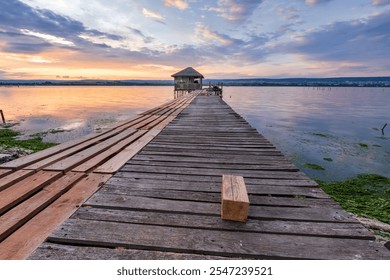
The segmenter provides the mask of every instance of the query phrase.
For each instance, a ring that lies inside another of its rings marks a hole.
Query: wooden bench
[[[228,220],[235,221],[244,222],[248,219],[249,204],[249,200],[246,187],[243,176],[227,175],[223,175],[222,180],[222,190],[221,195],[222,199],[221,212],[221,218],[224,220]]]

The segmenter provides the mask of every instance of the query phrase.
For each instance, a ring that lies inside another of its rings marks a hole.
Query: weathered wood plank
[[[73,168],[73,171],[80,172],[86,172],[90,170],[106,160],[108,158],[114,155],[127,146],[142,136],[148,131],[145,130],[140,130],[135,133],[129,137],[123,140],[101,153],[100,153],[89,160]]]
[[[60,172],[53,172],[41,171],[34,174],[11,186],[4,190],[0,194],[0,214],[1,214],[22,201],[45,186],[58,178],[62,175]]]
[[[64,143],[58,145],[38,152],[25,156],[19,158],[9,162],[7,162],[1,165],[2,168],[12,168],[17,169],[25,167],[34,163],[40,160],[42,160],[55,154],[65,151],[83,143],[87,142],[91,143],[95,142],[94,138],[98,138],[96,141],[105,137],[109,137],[109,134],[113,132],[113,130],[117,129],[115,126],[114,128],[110,128],[99,133],[95,132],[68,142]]]
[[[118,154],[94,170],[95,173],[99,173],[112,174],[118,170],[129,160],[136,154],[162,130],[156,129],[151,129],[144,135],[136,141],[131,144]]]
[[[240,157],[245,158],[241,153],[237,153],[233,155],[227,151],[222,151],[204,152],[200,149],[196,151],[196,150],[189,151],[185,150],[180,151],[175,149],[165,150],[160,149],[152,150],[146,147],[142,151],[142,155],[157,155],[180,156],[200,157],[221,158],[229,158],[234,157],[237,161]],[[269,157],[273,157],[274,159],[279,158],[285,158],[279,151],[259,151],[257,152],[246,153],[246,157],[252,158],[257,160],[261,157],[267,156]]]
[[[259,220],[250,219],[245,224],[225,221],[221,220],[219,216],[210,216],[190,214],[174,213],[163,213],[147,211],[140,211],[108,209],[104,208],[82,207],[71,217],[75,219],[93,220],[126,223],[144,224],[166,226],[219,230],[224,231],[247,232],[269,233],[287,235],[299,235],[316,236],[375,240],[374,235],[358,222],[354,223],[314,222],[299,221]]]
[[[220,187],[221,181],[213,180],[215,181],[206,181],[202,182],[198,180],[189,181],[183,180],[179,180],[143,179],[112,177],[107,184],[110,187],[132,187],[147,191],[166,190],[184,190],[198,192],[208,192],[215,193],[220,191]],[[304,184],[308,184],[311,182],[301,181],[297,181],[297,185],[295,185],[291,182],[289,186],[287,180],[285,185],[276,185],[281,181],[276,181],[275,185],[265,183],[268,182],[272,182],[276,180],[262,180],[263,185],[260,184],[256,185],[249,184],[247,179],[247,189],[250,194],[260,195],[290,197],[302,197],[324,199],[330,198],[317,186],[310,187],[310,186]]]
[[[77,244],[90,246],[123,247],[127,248],[155,250],[182,253],[192,253],[209,254],[222,256],[277,259],[281,258],[290,259],[332,259],[336,256],[340,259],[369,259],[388,258],[390,255],[389,251],[372,241],[302,236],[291,235],[286,240],[286,236],[273,234],[263,234],[248,232],[241,232],[238,236],[235,232],[191,229],[172,227],[116,223],[99,221],[69,219],[47,239],[51,242],[59,242],[63,244]]]
[[[66,193],[60,197],[49,206],[36,215],[11,235],[0,243],[0,259],[4,260],[9,259],[25,259],[45,240],[50,233],[72,215],[83,202],[95,192],[97,191],[101,184],[108,180],[109,175],[95,174],[91,174],[80,181]]]
[[[218,158],[206,157],[177,156],[165,155],[147,155],[144,153],[140,153],[133,157],[131,162],[128,164],[143,164],[140,162],[147,162],[150,164],[158,165],[159,164],[167,164],[167,166],[171,166],[185,164],[192,164],[193,167],[197,167],[210,164],[220,164],[224,166],[234,166],[235,168],[242,169],[240,166],[244,166],[245,168],[250,167],[273,165],[284,165],[295,166],[289,161],[283,157],[263,156],[254,158],[248,157],[240,157],[242,158],[232,157],[227,164],[227,157]]]
[[[119,247],[117,248],[107,248],[91,247],[67,245],[45,242],[27,258],[30,260],[102,260],[179,260],[229,260],[229,258],[220,257],[216,256],[199,254],[172,253],[168,252],[144,250],[128,249]]]
[[[145,187],[139,184],[133,185],[129,184],[125,187],[107,184],[102,188],[102,192],[119,195],[134,196],[140,196],[154,198],[177,200],[181,200],[205,202],[219,203],[221,199],[220,190],[220,186],[216,186],[215,188],[207,188],[207,192],[202,192],[199,188],[193,187],[195,190],[184,190],[186,189],[173,190],[160,187],[161,185],[161,181],[153,186]],[[282,197],[272,196],[267,194],[263,195],[253,194],[248,191],[250,198],[251,205],[269,206],[286,207],[284,206],[295,207],[303,207],[326,208],[330,207],[335,208],[339,208],[339,205],[333,200],[329,198],[308,198],[302,195],[300,196]]]
[[[0,169],[0,178],[12,172],[12,169]]]
[[[109,132],[77,145],[65,150],[59,153],[54,154],[33,164],[29,165],[23,168],[28,169],[39,170],[48,165],[55,162],[63,159],[70,156],[71,155],[89,147],[99,142],[99,141],[103,141],[119,133],[119,132],[124,128],[113,130]]]
[[[206,176],[215,176],[219,177],[225,173],[229,173],[233,175],[243,176],[246,178],[259,178],[282,179],[303,179],[304,177],[301,173],[297,172],[293,172],[290,170],[277,171],[259,170],[245,170],[223,169],[218,168],[210,169],[202,169],[186,167],[183,167],[179,169],[174,167],[169,167],[155,166],[152,168],[148,168],[147,166],[129,165],[129,164],[124,166],[121,170],[123,172],[134,172],[139,173],[158,174],[162,174],[166,176],[171,175],[177,175],[181,176],[185,175]]]
[[[134,197],[119,195],[107,194],[99,192],[92,196],[89,200],[85,202],[86,206],[100,207],[118,209],[160,211],[160,212],[189,214],[220,215],[220,203],[212,203],[189,201],[184,201],[160,199],[145,197]],[[284,207],[251,206],[249,209],[249,219],[270,219],[289,220],[335,222],[349,222],[356,223],[356,220],[349,214],[343,210],[330,208],[306,208]]]
[[[247,170],[280,171],[298,171],[299,169],[292,164],[285,161],[281,161],[259,162],[251,164],[236,162],[238,161],[226,162],[221,160],[217,161],[210,162],[206,159],[201,160],[185,161],[185,159],[179,160],[173,160],[168,157],[163,158],[162,161],[138,160],[143,157],[136,156],[127,164],[131,165],[150,166],[148,167],[157,166],[185,168],[210,169],[219,169],[242,170]]]
[[[113,146],[122,140],[134,134],[136,130],[132,128],[129,128],[124,131],[103,141],[96,144],[77,153],[67,157],[64,159],[48,166],[44,167],[44,170],[61,171],[68,171],[74,167],[88,160],[94,156],[103,152],[107,149]]]
[[[8,173],[4,175],[7,175],[0,179],[0,192],[13,184],[14,184],[22,180],[30,175],[34,173],[34,171],[32,170],[19,170],[12,173]]]
[[[5,215],[0,216],[0,241],[2,240],[22,225],[27,221],[34,216],[68,190],[79,180],[84,176],[84,174],[78,173],[69,173],[55,181],[49,185],[43,188],[43,190],[38,193],[30,198],[26,200],[4,214]]]

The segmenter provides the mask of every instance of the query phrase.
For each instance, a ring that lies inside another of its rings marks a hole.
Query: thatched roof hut
[[[173,90],[178,91],[185,91],[190,92],[194,90],[202,89],[202,79],[204,79],[204,76],[193,68],[192,67],[188,67],[184,69],[172,75],[171,75],[174,79],[175,89]]]

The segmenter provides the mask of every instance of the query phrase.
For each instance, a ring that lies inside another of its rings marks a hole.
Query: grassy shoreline
[[[390,224],[390,178],[375,174],[360,174],[355,177],[342,181],[325,182],[320,180],[316,180],[322,189],[343,207],[342,208],[350,212],[359,216],[378,220],[385,223]]]
[[[32,135],[31,138],[23,140],[15,139],[22,134],[21,133],[7,128],[0,128],[0,148],[6,152],[10,150],[16,150],[20,153],[31,153],[43,150],[50,147],[57,145],[56,143],[52,143],[42,142],[42,137],[39,135]]]

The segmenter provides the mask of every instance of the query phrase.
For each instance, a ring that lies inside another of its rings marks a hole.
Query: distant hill
[[[338,86],[343,87],[390,87],[390,77],[338,77],[334,78],[290,78],[274,79],[264,78],[242,79],[206,79],[202,82],[205,87],[210,83],[214,84],[218,83],[222,83],[226,86],[299,86],[322,87],[334,87]],[[0,86],[21,86],[25,85],[50,86],[173,86],[173,80],[65,80],[67,81],[59,80],[0,80]]]

